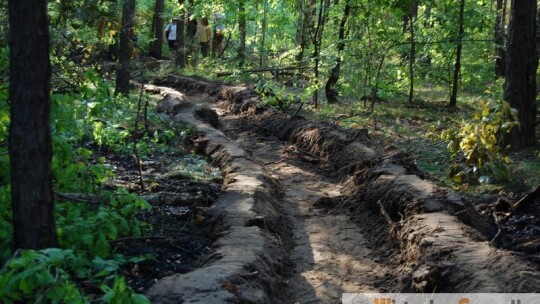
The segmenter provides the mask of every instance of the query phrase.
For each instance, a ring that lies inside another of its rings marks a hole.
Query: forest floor
[[[124,268],[133,286],[156,303],[222,303],[228,301],[243,303],[339,303],[344,292],[537,292],[540,285],[540,224],[530,211],[537,212],[538,204],[514,213],[508,205],[497,201],[472,202],[423,178],[410,156],[395,148],[381,145],[363,130],[343,130],[332,124],[313,122],[267,109],[249,88],[228,86],[200,79],[168,75],[146,90],[161,95],[158,111],[168,113],[176,123],[191,123],[195,129],[194,148],[210,157],[223,173],[223,185],[219,191],[214,182],[200,183],[171,179],[164,169],[151,168],[159,162],[149,163],[144,174],[157,182],[151,192],[161,197],[153,200],[153,210],[148,216],[153,224],[172,233],[158,235],[154,238],[120,241],[119,252],[154,253],[153,262],[130,263]],[[158,194],[165,190],[169,193],[196,193],[187,200],[164,198]],[[504,219],[504,223],[495,223],[489,219],[494,212]],[[136,182],[135,168],[131,168],[131,183]]]

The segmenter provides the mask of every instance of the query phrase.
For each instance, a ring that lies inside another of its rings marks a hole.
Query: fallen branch
[[[492,214],[492,215],[498,230],[496,234],[489,244],[492,246],[497,243],[500,238],[502,235],[503,228],[500,222],[495,213]]]
[[[54,196],[55,200],[63,202],[70,202],[90,204],[111,206],[110,204],[106,203],[99,197],[95,195],[90,195],[78,193],[72,193],[68,194],[64,193],[54,192]]]
[[[381,214],[383,215],[388,223],[388,224],[392,226],[397,225],[391,218],[385,209],[381,201],[379,199],[377,202],[378,207],[379,206]]]
[[[170,239],[174,237],[174,235],[148,235],[150,236],[132,237],[126,237],[113,240],[109,241],[111,244],[127,242],[135,241],[154,240],[165,240]]]
[[[298,114],[301,110],[304,104],[305,103],[301,102],[299,107],[295,113],[291,118],[292,119],[296,117],[297,117]]]
[[[283,71],[298,70],[304,70],[312,68],[310,67],[303,66],[299,67],[285,67],[281,68],[275,67],[271,67],[256,69],[246,70],[235,72],[220,72],[215,75],[218,77],[230,76],[238,73],[242,74],[243,73],[252,73],[271,72],[275,72],[279,73]]]
[[[304,150],[300,149],[295,145],[292,145],[288,147],[283,151],[285,152],[296,155],[306,157],[306,156],[322,162],[324,161],[322,158],[316,155]]]
[[[540,185],[539,185],[513,205],[513,209],[520,209],[533,203],[539,198],[540,198]]]

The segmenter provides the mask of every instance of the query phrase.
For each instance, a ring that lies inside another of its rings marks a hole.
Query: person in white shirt
[[[170,23],[166,26],[165,31],[165,35],[168,42],[169,49],[170,53],[176,49],[177,31],[177,26],[178,20],[177,18],[173,18]]]

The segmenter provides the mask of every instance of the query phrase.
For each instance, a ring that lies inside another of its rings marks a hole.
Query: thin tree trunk
[[[410,80],[409,93],[408,102],[413,104],[414,92],[414,66],[416,54],[415,34],[414,29],[414,19],[413,14],[409,15],[409,34],[410,42],[409,65],[409,82]]]
[[[196,53],[196,48],[197,46],[195,38],[197,27],[197,21],[194,19],[190,19],[193,13],[194,5],[194,0],[189,0],[188,5],[185,16],[187,25],[186,32],[186,57],[189,65],[194,65],[194,57]]]
[[[176,51],[175,66],[177,67],[184,68],[186,64],[185,37],[184,39],[185,26],[186,28],[183,18],[179,18],[179,20],[177,23],[177,30]],[[178,4],[183,7],[185,0],[178,0]],[[186,14],[185,13],[185,9],[184,7],[182,15]]]
[[[338,103],[338,94],[334,88],[338,81],[340,76],[341,56],[345,46],[345,26],[349,17],[351,8],[350,4],[350,0],[347,0],[345,4],[343,15],[341,19],[338,36],[338,42],[337,49],[338,53],[336,58],[336,62],[335,66],[331,69],[330,74],[325,87],[325,91],[328,103]]]
[[[296,25],[296,30],[295,43],[298,48],[299,46],[299,53],[296,55],[296,59],[299,65],[303,60],[303,54],[304,48],[303,50],[305,26],[304,21],[304,12],[305,0],[298,0],[297,3],[297,13],[298,13]]]
[[[36,249],[58,246],[55,222],[51,163],[52,155],[50,120],[50,109],[51,105],[50,94],[51,68],[49,57],[50,41],[46,0],[18,0],[9,2],[10,50],[9,54],[10,76],[9,87],[10,111],[9,142],[12,208],[13,212],[14,248]]]
[[[314,36],[315,28],[315,17],[317,13],[317,4],[316,0],[306,0],[310,2],[306,2],[305,0],[303,2],[303,22],[301,30],[302,30],[301,35],[302,35],[299,54],[296,56],[297,64],[302,65],[304,61],[304,55],[309,47],[309,44],[315,40]]]
[[[461,62],[464,32],[464,14],[465,0],[460,0],[459,17],[459,29],[457,45],[456,52],[456,60],[454,69],[453,82],[451,94],[450,98],[449,107],[455,107],[457,103],[457,98],[459,78],[460,76]]]
[[[155,0],[155,7],[153,21],[152,25],[153,31],[152,41],[150,45],[150,55],[158,59],[162,58],[162,47],[164,39],[163,28],[164,30],[164,22],[162,17],[164,12],[164,0]]]
[[[504,145],[510,145],[512,149],[518,150],[524,147],[532,146],[536,144],[535,128],[535,122],[537,110],[536,99],[536,74],[538,63],[538,58],[536,55],[536,43],[535,39],[537,30],[536,27],[537,5],[536,0],[512,0],[511,7],[511,16],[507,48],[505,83],[504,99],[510,103],[510,106],[518,110],[518,114],[520,126],[513,128],[504,141]]]
[[[259,65],[261,67],[262,67],[264,63],[264,59],[266,55],[265,47],[266,33],[267,26],[268,20],[268,0],[264,0],[263,5],[263,17],[261,33],[261,40],[259,56],[260,56]]]
[[[239,29],[240,34],[239,41],[238,54],[237,54],[239,62],[240,62],[240,66],[243,66],[245,61],[246,43],[246,28],[247,28],[245,4],[245,0],[239,0],[238,3],[238,11],[239,17],[238,15]]]
[[[504,20],[505,20],[504,15],[505,11],[502,6],[506,4],[504,0],[496,0],[496,6],[497,14],[495,24],[494,36],[495,52],[495,74],[496,78],[504,77],[505,73],[505,56],[506,58],[505,50],[504,31],[505,27]]]
[[[131,37],[134,25],[135,7],[135,0],[124,0],[122,14],[122,28],[120,32],[120,42],[119,65],[117,69],[116,82],[115,95],[121,94],[125,95],[129,94],[129,83],[131,76],[131,59],[133,51],[133,45]]]
[[[326,10],[328,10],[329,4],[329,0],[320,0],[320,4],[319,9],[317,26],[314,35],[313,39],[314,50],[312,56],[315,63],[314,70],[315,86],[316,88],[313,94],[313,98],[314,106],[318,109],[318,97],[319,89],[318,91],[319,79],[320,52],[322,41],[322,35],[324,27],[324,22],[326,19]]]

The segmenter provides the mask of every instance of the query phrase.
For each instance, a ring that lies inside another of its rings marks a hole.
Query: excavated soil
[[[191,123],[200,137],[195,141],[199,151],[210,156],[224,173],[222,193],[207,211],[206,232],[213,241],[211,248],[192,273],[169,275],[158,282],[146,293],[154,303],[339,303],[343,292],[538,292],[540,284],[539,267],[519,254],[491,246],[483,231],[491,226],[460,196],[421,178],[412,158],[394,147],[382,147],[363,129],[343,130],[330,123],[310,122],[302,118],[272,111],[261,104],[258,96],[247,87],[233,87],[200,79],[169,75],[146,90],[163,96],[157,110],[170,115],[179,123]]]

